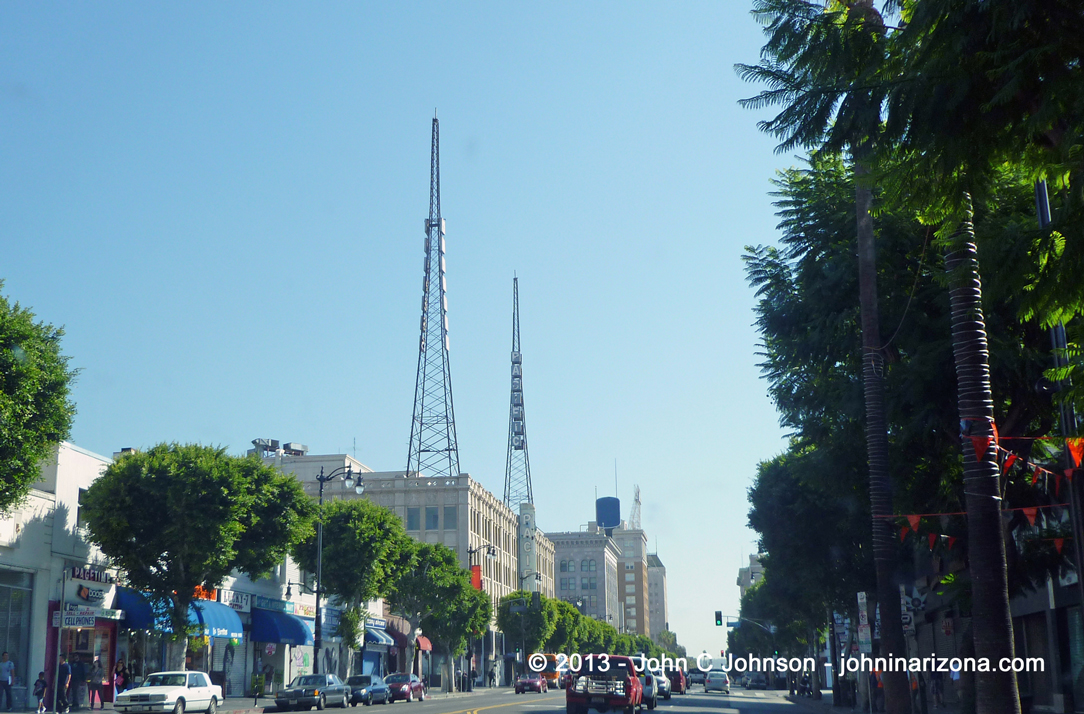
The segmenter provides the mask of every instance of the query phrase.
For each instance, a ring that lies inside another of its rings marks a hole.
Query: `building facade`
[[[647,551],[647,538],[643,529],[631,529],[623,522],[621,527],[613,530],[613,538],[621,552],[619,560],[619,572],[621,576],[621,586],[619,593],[622,599],[624,616],[624,632],[637,635],[641,634],[650,635],[651,629],[649,607]]]
[[[749,554],[749,566],[745,567],[739,568],[736,584],[739,586],[741,597],[745,596],[746,592],[763,578],[763,568],[760,562],[760,554]]]
[[[619,599],[619,560],[620,552],[612,539],[598,528],[589,531],[548,533],[547,537],[553,544],[556,587],[556,597],[574,604],[585,615],[620,628],[622,624],[622,609]]]
[[[658,644],[660,634],[669,628],[666,569],[657,554],[647,554],[648,593],[648,608],[650,627],[650,637]]]

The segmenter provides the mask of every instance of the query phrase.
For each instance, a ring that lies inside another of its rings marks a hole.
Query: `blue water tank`
[[[604,497],[596,500],[596,522],[599,527],[605,529],[611,529],[619,527],[621,522],[620,511],[620,500],[615,497]]]

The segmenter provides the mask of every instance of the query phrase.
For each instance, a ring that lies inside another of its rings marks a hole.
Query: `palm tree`
[[[885,92],[879,80],[886,57],[885,23],[871,0],[825,4],[799,0],[755,0],[753,14],[766,23],[767,40],[760,64],[736,66],[743,79],[767,83],[768,89],[741,104],[754,108],[783,104],[783,108],[773,120],[759,123],[761,129],[782,139],[777,150],[786,151],[799,147],[833,151],[850,148],[855,176],[855,198],[867,448],[874,557],[877,580],[877,599],[881,607],[881,655],[907,656],[898,602],[896,545],[889,518],[893,514],[884,392],[884,358],[879,323],[875,237],[871,212],[873,196],[869,165],[880,130],[880,111]],[[908,714],[911,706],[906,673],[884,672],[885,704],[889,714]]]

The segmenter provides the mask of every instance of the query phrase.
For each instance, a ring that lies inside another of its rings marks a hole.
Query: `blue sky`
[[[63,348],[79,369],[73,442],[99,453],[169,441],[216,443],[240,454],[257,436],[306,443],[313,453],[352,452],[376,470],[402,469],[406,464],[416,364],[433,108],[440,116],[452,374],[461,466],[496,493],[502,492],[507,431],[512,275],[520,278],[525,401],[538,521],[545,530],[574,530],[593,518],[593,495],[613,495],[615,458],[625,516],[636,484],[643,490],[643,524],[669,571],[670,626],[691,652],[720,650],[726,633],[713,624],[713,610],[737,612],[736,570],[754,547],[745,494],[757,462],[782,450],[782,433],[757,368],[753,299],[740,263],[743,245],[775,241],[770,178],[793,162],[754,126],[762,116],[735,103],[757,90],[737,79],[732,64],[756,61],[763,35],[743,2],[678,3],[108,3],[0,4],[0,274],[6,295],[67,330]]]

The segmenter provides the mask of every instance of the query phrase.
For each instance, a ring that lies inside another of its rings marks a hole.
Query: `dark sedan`
[[[549,690],[547,681],[541,674],[532,672],[521,676],[515,681],[515,694],[525,693],[529,691],[536,691],[540,693],[544,693]]]
[[[276,693],[275,702],[278,709],[283,711],[292,709],[305,710],[314,706],[320,711],[330,704],[345,708],[349,705],[350,689],[334,674],[312,674],[295,677],[288,687]]]
[[[390,702],[401,701],[425,701],[425,687],[416,674],[396,673],[387,676],[384,680],[390,691],[391,697]]]
[[[367,706],[377,702],[383,704],[388,704],[391,698],[390,690],[379,675],[355,675],[348,678],[346,683],[351,689],[350,703],[354,706],[361,703]]]

